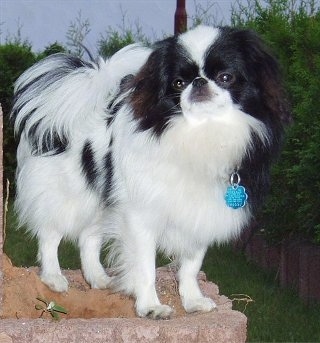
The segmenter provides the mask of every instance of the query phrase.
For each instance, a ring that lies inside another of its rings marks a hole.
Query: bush
[[[3,156],[4,166],[4,183],[9,179],[10,184],[14,185],[14,178],[16,166],[16,154],[17,142],[14,137],[13,126],[9,118],[12,106],[14,82],[23,72],[37,61],[53,53],[65,51],[64,47],[57,43],[52,44],[45,49],[44,52],[38,55],[32,52],[30,44],[26,41],[21,41],[20,39],[16,39],[0,46],[0,100],[3,112],[4,128],[3,142],[4,150]],[[14,187],[12,185],[11,189],[11,196],[14,192]]]
[[[289,128],[286,143],[280,161],[273,169],[272,190],[260,221],[270,239],[279,241],[293,236],[307,238],[320,244],[320,179],[318,173],[320,169],[320,118],[319,114],[320,102],[319,92],[320,88],[320,9],[316,8],[314,0],[301,1],[283,0],[278,1],[268,0],[263,5],[258,1],[249,1],[249,6],[245,7],[238,3],[238,10],[233,9],[233,24],[252,28],[261,34],[272,48],[282,64],[289,96],[291,99],[294,117],[294,125]]]
[[[99,55],[105,58],[107,58],[111,56],[119,50],[124,47],[130,44],[139,42],[147,45],[151,45],[151,40],[144,34],[141,25],[137,19],[133,25],[129,20],[128,22],[127,13],[120,8],[122,17],[121,20],[121,24],[115,29],[109,25],[104,34],[101,34],[100,40],[98,42],[98,47]]]
[[[3,117],[4,124],[3,133],[3,140],[4,150],[3,155],[4,167],[4,184],[8,178],[11,184],[14,182],[14,177],[16,165],[16,149],[17,145],[13,133],[13,128],[9,118],[12,105],[14,83],[21,73],[33,64],[36,60],[36,55],[31,51],[31,47],[28,43],[10,42],[4,45],[0,45],[0,100],[4,116]]]
[[[131,31],[126,31],[122,33],[120,33],[117,31],[112,30],[107,32],[107,36],[106,37],[102,37],[98,43],[99,47],[99,55],[105,58],[111,57],[113,54],[119,50],[127,45],[131,44],[135,42],[135,39]]]

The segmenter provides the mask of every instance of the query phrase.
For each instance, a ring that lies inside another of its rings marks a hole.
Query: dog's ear
[[[291,108],[283,85],[282,74],[278,62],[262,40],[257,34],[250,30],[239,30],[237,34],[242,36],[241,40],[243,43],[243,47],[245,55],[244,57],[247,61],[247,65],[250,69],[249,74],[254,76],[253,82],[255,82],[261,92],[262,97],[265,101],[266,106],[270,112],[272,118],[277,119],[284,125],[290,124],[292,120]]]
[[[131,82],[131,92],[128,101],[133,111],[134,118],[139,121],[139,129],[144,130],[152,129],[155,134],[157,135],[161,134],[168,124],[174,105],[172,98],[168,98],[166,94],[168,90],[170,69],[168,70],[172,64],[172,52],[175,38],[170,38],[159,42],[154,46],[154,50],[151,54],[146,62]]]
[[[134,110],[134,112],[136,119],[140,119],[146,117],[151,110],[154,105],[158,102],[162,85],[161,84],[158,79],[159,72],[158,71],[159,67],[156,62],[154,54],[152,54],[149,58],[146,63],[132,81],[131,83],[132,87],[132,91],[131,95],[130,100],[131,105]]]
[[[166,91],[166,87],[168,82],[168,73],[166,65],[167,59],[167,55],[169,48],[169,42],[174,39],[168,39],[157,43],[154,51],[153,51],[144,65],[140,70],[131,83],[133,91],[131,97],[131,104],[134,110],[136,116],[142,118],[147,116],[163,97]]]

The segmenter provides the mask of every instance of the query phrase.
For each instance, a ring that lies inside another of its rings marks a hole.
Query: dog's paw
[[[109,287],[110,287],[112,279],[111,277],[104,273],[96,276],[90,280],[88,280],[88,281],[93,289],[105,289]]]
[[[174,313],[174,311],[170,306],[166,305],[155,305],[155,306],[144,308],[138,309],[137,307],[137,312],[138,316],[143,317],[145,317],[156,320],[163,319],[170,319]]]
[[[58,274],[41,274],[41,281],[45,284],[52,290],[56,292],[67,292],[68,290],[68,282],[64,275]]]
[[[209,312],[216,308],[216,305],[214,301],[210,298],[205,297],[201,297],[199,298],[184,300],[183,302],[183,306],[186,312],[190,313],[195,312]]]

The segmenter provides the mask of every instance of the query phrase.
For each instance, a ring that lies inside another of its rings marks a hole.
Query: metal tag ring
[[[241,180],[240,176],[238,172],[233,172],[230,177],[230,182],[232,186],[237,186],[239,185]],[[236,182],[235,180],[236,178]]]

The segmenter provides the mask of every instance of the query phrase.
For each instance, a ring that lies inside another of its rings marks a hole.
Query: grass
[[[254,301],[247,304],[234,301],[234,308],[245,313],[248,318],[248,342],[320,342],[320,304],[306,307],[293,291],[281,289],[275,279],[275,275],[265,273],[255,265],[247,261],[244,255],[234,252],[230,246],[223,246],[210,248],[204,261],[203,268],[207,275],[208,279],[218,284],[221,293],[232,299],[232,294],[245,294],[251,297]],[[23,230],[16,230],[17,223],[10,204],[7,219],[6,238],[4,246],[4,250],[16,266],[28,266],[36,264],[37,241],[31,237]],[[80,267],[79,254],[78,249],[70,243],[64,241],[59,249],[59,256],[61,267],[75,269]]]
[[[213,280],[220,287],[220,293],[225,295],[232,299],[232,294],[238,294],[240,293],[249,295],[254,301],[248,304],[245,310],[245,303],[241,302],[238,304],[234,301],[234,308],[244,312],[248,318],[248,342],[320,342],[320,305],[306,306],[297,296],[292,290],[282,289],[279,287],[274,274],[267,274],[252,263],[249,263],[243,255],[239,253],[235,253],[229,245],[217,248],[211,248],[208,252],[204,262],[203,269],[206,273],[209,280]]]

